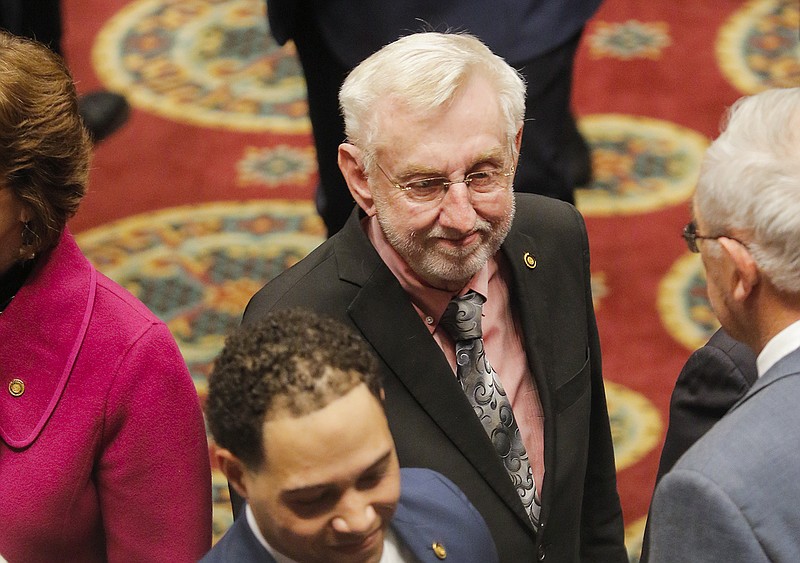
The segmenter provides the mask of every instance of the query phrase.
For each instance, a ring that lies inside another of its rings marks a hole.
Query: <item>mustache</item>
[[[427,234],[427,236],[432,238],[453,239],[461,239],[476,233],[481,233],[485,234],[491,232],[492,226],[490,222],[482,218],[478,217],[472,230],[465,234],[447,229],[439,225],[435,225]]]

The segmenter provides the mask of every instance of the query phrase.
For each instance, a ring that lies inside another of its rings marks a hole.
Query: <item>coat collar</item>
[[[767,387],[787,377],[795,375],[800,375],[800,348],[798,348],[778,361],[758,379],[749,390],[730,410],[733,411]]]
[[[39,435],[55,408],[66,386],[82,344],[92,312],[96,287],[96,272],[80,251],[71,234],[65,229],[57,245],[40,259],[15,297],[0,317],[0,403],[0,436],[10,447],[21,448],[29,446]],[[24,384],[24,393],[17,398],[9,392],[10,381],[20,379]]]

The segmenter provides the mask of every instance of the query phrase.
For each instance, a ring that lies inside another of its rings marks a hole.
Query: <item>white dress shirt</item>
[[[380,563],[416,563],[418,561],[405,544],[396,535],[389,525],[384,534],[384,547]],[[270,546],[259,529],[250,505],[245,506],[245,514],[247,522],[251,530],[257,539],[270,554],[275,559],[276,563],[300,563],[280,553]]]
[[[759,378],[779,361],[792,352],[800,347],[800,321],[797,321],[785,328],[772,338],[768,342],[761,352],[757,357],[757,370]]]

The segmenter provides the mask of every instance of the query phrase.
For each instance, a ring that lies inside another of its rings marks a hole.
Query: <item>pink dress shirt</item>
[[[503,267],[499,256],[493,257],[458,294],[432,287],[418,277],[385,238],[375,217],[362,220],[367,236],[384,262],[409,296],[420,317],[447,358],[455,376],[456,370],[455,345],[444,329],[438,327],[439,321],[450,300],[455,296],[474,290],[487,298],[483,308],[482,329],[487,358],[496,372],[508,396],[530,460],[536,485],[540,495],[544,475],[543,412],[537,389],[528,364],[518,325],[514,317]]]

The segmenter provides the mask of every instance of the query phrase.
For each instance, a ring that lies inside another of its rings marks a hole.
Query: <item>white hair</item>
[[[375,155],[378,133],[376,109],[379,103],[390,99],[400,103],[403,107],[424,117],[436,111],[450,102],[461,87],[476,73],[481,73],[496,89],[502,113],[506,120],[509,141],[513,142],[514,137],[524,118],[525,102],[525,84],[521,75],[501,58],[490,51],[479,39],[467,34],[455,33],[422,32],[406,36],[384,47],[358,65],[348,76],[341,87],[339,98],[348,141],[363,150],[365,167],[371,168]]]
[[[702,166],[695,196],[695,206],[702,216],[709,236],[743,232],[749,249],[759,268],[778,290],[800,295],[800,87],[768,90],[739,100],[730,108],[724,130],[708,149]]]

